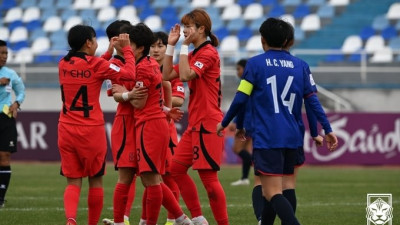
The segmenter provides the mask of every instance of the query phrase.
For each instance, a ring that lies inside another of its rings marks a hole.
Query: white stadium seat
[[[261,4],[257,3],[250,3],[252,4],[248,5],[244,11],[243,15],[243,19],[248,20],[252,20],[260,18],[264,16],[263,7]]]
[[[7,41],[9,38],[10,32],[8,28],[6,27],[0,27],[0,40],[2,40]]]
[[[235,35],[231,35],[226,37],[222,40],[220,47],[220,51],[225,52],[235,52],[239,50],[239,45],[240,45],[238,37]]]
[[[51,16],[53,17],[50,17],[45,21],[43,26],[43,30],[47,32],[53,32],[61,29],[62,27],[62,19],[60,17],[56,16]]]
[[[307,31],[315,31],[320,29],[321,27],[321,22],[319,16],[316,14],[312,14],[305,16],[302,21],[300,26],[302,30]]]
[[[234,0],[216,0],[214,4],[215,7],[227,7],[236,3],[235,2]]]
[[[24,41],[28,39],[28,32],[26,28],[21,26],[14,29],[11,33],[9,38],[9,42],[13,43],[21,41]]]
[[[256,36],[252,36],[247,42],[245,47],[246,51],[255,52],[263,51],[262,46],[261,39],[261,35],[254,35]]]
[[[107,7],[101,8],[98,13],[97,18],[97,19],[99,22],[103,22],[111,20],[115,18],[116,16],[116,10],[113,6],[109,6]]]
[[[159,31],[162,27],[162,23],[161,18],[157,15],[152,15],[148,17],[144,20],[144,22],[151,30],[155,31]]]
[[[293,15],[291,14],[285,14],[279,17],[281,18],[281,19],[289,23],[294,27],[295,27],[295,19]]]
[[[30,48],[24,48],[15,53],[15,57],[13,61],[15,63],[32,63],[34,58],[34,56]]]
[[[210,0],[194,0],[191,2],[191,6],[192,8],[203,7],[205,8],[210,6]]]
[[[25,10],[23,15],[22,20],[24,23],[29,22],[33,20],[39,20],[40,18],[40,9],[37,7],[30,7]]]
[[[50,49],[50,40],[46,37],[40,37],[36,39],[35,39],[32,45],[31,49],[34,54],[38,54]]]
[[[363,44],[363,42],[360,36],[358,35],[350,35],[352,36],[348,36],[343,43],[342,48],[341,46],[341,51],[345,54],[350,54],[355,52],[361,49]]]
[[[9,9],[6,14],[4,18],[4,22],[9,23],[17,20],[21,20],[23,15],[23,11],[22,8],[18,7],[14,7],[14,8]]]
[[[372,36],[367,40],[365,45],[365,49],[367,53],[374,53],[377,51],[384,49],[385,45],[385,42],[382,36],[380,35],[375,35],[373,36]]]
[[[225,20],[230,20],[235,19],[241,17],[242,9],[240,5],[236,4],[232,4],[224,8],[223,12],[221,16],[222,19]]]
[[[106,7],[110,6],[110,0],[93,0],[92,8],[97,9],[105,8]]]
[[[347,6],[349,4],[349,0],[330,0],[328,4],[334,6]]]
[[[398,2],[394,3],[390,6],[390,7],[386,15],[388,19],[400,19],[400,3]]]
[[[121,8],[118,13],[118,19],[122,20],[126,20],[131,22],[131,23],[135,24],[139,22],[140,22],[140,18],[137,15],[137,11],[135,7],[131,5],[129,5]]]
[[[108,50],[109,42],[109,41],[107,36],[101,36],[103,37],[98,37],[97,39],[98,47],[96,51],[96,55],[101,55]]]
[[[373,63],[389,63],[393,61],[393,52],[391,48],[387,47],[384,48],[380,50],[377,50],[374,54],[370,59],[370,62]]]
[[[66,31],[69,31],[69,29],[78,24],[82,24],[83,21],[81,17],[77,16],[73,16],[73,17],[68,18],[64,25],[63,29]]]
[[[91,5],[91,0],[75,0],[74,5],[73,3],[73,8],[76,9],[80,10],[81,9],[87,9],[91,8],[92,4]]]

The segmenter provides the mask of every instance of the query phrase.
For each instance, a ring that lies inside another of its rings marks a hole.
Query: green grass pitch
[[[297,195],[298,205],[296,214],[302,225],[347,225],[366,224],[366,201],[368,193],[391,193],[393,201],[393,224],[400,224],[400,167],[338,167],[316,166],[305,166],[300,169],[296,191]],[[65,225],[63,206],[63,193],[66,182],[65,178],[59,175],[60,163],[20,162],[12,162],[12,178],[9,190],[6,197],[7,201],[6,206],[0,210],[0,225]],[[231,187],[230,182],[234,181],[240,177],[240,166],[232,166],[224,165],[219,175],[220,179],[226,193],[227,199],[229,219],[231,225],[257,225],[251,202],[252,185]],[[112,163],[110,161],[107,165],[107,173],[104,179],[104,189],[105,193],[104,206],[101,218],[112,217],[112,201],[113,189],[118,175],[113,169]],[[208,218],[210,225],[215,225],[204,188],[200,182],[197,173],[190,171],[197,184],[204,215]],[[136,196],[131,215],[131,224],[138,224],[141,211],[141,196],[144,189],[138,179]],[[86,224],[87,220],[86,198],[87,194],[87,180],[85,180],[81,195],[78,214],[78,224]],[[158,224],[164,224],[166,215],[165,210],[162,209]],[[184,210],[188,214],[182,200],[181,204]],[[280,224],[279,218],[274,224]]]

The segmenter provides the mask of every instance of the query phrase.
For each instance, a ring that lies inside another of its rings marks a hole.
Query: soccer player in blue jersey
[[[261,26],[259,30],[262,36],[261,41],[265,52],[249,59],[236,95],[230,107],[221,124],[217,124],[217,132],[222,136],[222,131],[237,113],[239,118],[243,117],[244,112],[243,108],[248,100],[252,105],[253,149],[253,160],[256,173],[260,175],[264,196],[278,215],[284,224],[300,224],[294,214],[292,207],[282,193],[282,176],[293,174],[297,150],[303,143],[303,134],[298,123],[301,113],[303,98],[308,103],[316,116],[322,123],[324,130],[329,123],[318,100],[314,94],[312,86],[312,80],[303,61],[286,53],[282,48],[287,43],[288,31],[285,22],[279,19],[269,18]],[[337,139],[334,132],[326,133],[326,138],[329,150],[334,150],[337,146]],[[238,130],[244,126],[238,118],[237,123]]]

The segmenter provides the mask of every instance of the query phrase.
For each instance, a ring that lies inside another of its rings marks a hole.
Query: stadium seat
[[[398,37],[395,37],[389,40],[388,45],[391,49],[395,50],[399,50],[400,48],[400,36],[396,36]]]
[[[248,20],[252,20],[263,17],[264,14],[264,10],[262,5],[258,3],[250,3],[245,9],[243,15],[243,19]]]
[[[55,0],[39,0],[39,1],[37,6],[41,9],[43,10],[44,9],[50,9],[50,8],[54,10],[55,2]]]
[[[224,20],[230,20],[235,19],[241,17],[242,9],[239,4],[233,4],[224,8],[222,13],[221,18]]]
[[[171,6],[171,4],[169,0],[154,0],[151,5],[153,6],[151,7],[158,8],[163,8],[161,9]]]
[[[34,57],[32,52],[29,47],[19,50],[15,55],[15,57],[13,61],[15,63],[32,63]]]
[[[238,0],[237,3],[242,7],[246,7],[250,5],[251,4],[255,3],[255,0]]]
[[[351,54],[348,58],[349,63],[350,62],[354,62],[358,63],[361,62],[361,54],[359,53],[355,53]]]
[[[295,43],[296,42],[304,40],[305,36],[305,34],[303,30],[299,27],[295,27],[294,35],[295,39]]]
[[[63,9],[70,8],[73,3],[72,0],[58,0],[56,4],[56,7],[59,9]]]
[[[57,14],[57,10],[54,10],[54,8],[49,8],[42,10],[42,11],[41,15],[42,14],[40,19],[44,24],[44,20],[45,21],[49,18],[53,16],[57,16],[58,12]]]
[[[7,27],[1,26],[0,29],[0,40],[8,41],[6,40],[8,40],[10,35],[10,31]]]
[[[300,0],[283,0],[281,4],[285,7],[289,7],[288,6],[294,7],[300,5],[302,1]]]
[[[190,0],[172,0],[172,6],[180,8],[187,7],[190,5]]]
[[[324,61],[327,62],[335,63],[336,62],[343,62],[344,60],[344,55],[342,54],[330,54],[326,56]]]
[[[34,20],[39,20],[40,18],[40,9],[38,7],[34,6],[32,7],[30,7],[25,10],[23,15],[22,17],[22,21],[26,23],[31,21]]]
[[[397,32],[395,28],[396,27],[390,26],[387,27],[381,31],[381,33],[382,37],[386,40],[388,40],[392,38],[397,36]]]
[[[336,6],[347,6],[349,4],[350,0],[330,0],[329,3],[329,5]]]
[[[141,12],[139,16],[141,20],[145,20],[148,17],[156,14],[155,10],[150,6],[145,6],[147,7],[142,8]]]
[[[30,32],[38,28],[41,28],[42,26],[42,24],[40,20],[33,20],[29,22],[26,25],[26,27],[28,30]]]
[[[143,9],[149,7],[151,7],[151,5],[149,1],[147,0],[141,0],[139,1],[133,1],[133,5],[137,8],[139,9]]]
[[[240,18],[233,19],[228,21],[227,26],[228,30],[234,33],[236,33],[236,32],[244,27],[245,27],[245,22],[242,17],[238,17]]]
[[[261,25],[265,20],[265,18],[260,18],[253,20],[250,24],[249,28],[254,32],[258,32],[259,29]]]
[[[214,6],[217,7],[227,7],[231,5],[235,4],[235,0],[217,0],[214,2]]]
[[[61,29],[59,30],[58,30],[54,32],[52,32],[49,36],[50,41],[53,42],[57,42],[59,40],[67,40],[67,32]]]
[[[278,0],[261,0],[260,3],[261,5],[266,6],[271,6],[276,5],[278,4]]]
[[[91,0],[75,0],[73,4],[72,8],[77,10],[88,9],[92,7]]]
[[[312,6],[316,6],[318,7],[323,5],[327,5],[326,2],[326,0],[308,0],[306,3],[307,5]]]
[[[137,11],[135,7],[131,5],[126,5],[128,6],[124,6],[119,10],[118,15],[118,19],[122,20],[126,20],[131,22],[132,23],[136,23],[141,21],[138,16],[137,13]]]
[[[212,7],[208,7],[204,9],[208,12],[209,12],[209,15],[212,21],[214,20],[212,19],[218,18],[220,21],[220,14],[218,8]],[[182,8],[179,13],[178,17],[179,19],[183,17],[186,14],[190,12],[193,8],[191,7],[184,7],[186,8]],[[210,11],[210,12],[208,11],[209,9]],[[214,12],[217,11],[217,13]]]
[[[33,62],[36,64],[49,63],[57,63],[57,62],[51,54],[52,53],[46,52],[44,52],[44,53],[36,55]]]
[[[389,9],[386,15],[387,18],[390,19],[400,19],[400,2],[395,2],[394,4],[393,2]]]
[[[225,26],[224,22],[221,18],[220,20],[220,17],[218,17],[211,19],[212,21],[212,31],[214,31],[224,26]]]
[[[9,42],[12,43],[18,42],[21,41],[26,41],[28,38],[28,32],[26,28],[24,27],[16,27],[11,33],[9,38]]]
[[[98,12],[97,16],[97,20],[100,22],[104,22],[110,20],[111,20],[116,17],[116,9],[112,6],[108,6],[101,8]]]
[[[390,25],[390,23],[388,19],[387,19],[385,15],[382,15],[375,17],[372,23],[372,28],[376,30],[377,31],[381,31]]]
[[[11,31],[18,27],[24,26],[23,22],[20,20],[16,20],[14,21],[10,23],[9,23],[8,27],[10,30]]]
[[[246,51],[253,52],[259,52],[263,51],[261,41],[261,35],[254,35],[256,36],[252,36],[247,42],[245,47]]]
[[[45,33],[41,27],[39,28],[37,28],[30,32],[29,36],[29,40],[31,43],[36,39],[40,37],[47,37],[46,31]]]
[[[16,0],[3,0],[0,4],[0,10],[8,10],[12,8],[17,6],[18,5]]]
[[[238,51],[240,45],[239,40],[236,35],[232,35],[225,37],[221,42],[220,48],[219,50],[224,53],[234,52]]]
[[[63,21],[69,20],[67,19],[73,16],[76,16],[77,14],[77,10],[71,9],[72,8],[67,8],[63,10],[62,11],[60,16]]]
[[[23,41],[18,41],[14,43],[11,44],[10,47],[12,50],[17,52],[18,51],[24,48],[29,48],[29,44],[27,40],[21,40]]]
[[[161,18],[157,15],[152,15],[148,17],[144,20],[144,23],[153,31],[157,31],[161,30],[162,26],[162,22]]]
[[[343,43],[342,48],[341,46],[341,51],[345,54],[350,54],[355,52],[361,49],[362,49],[363,42],[360,36],[356,35],[350,35],[352,36],[348,36]]]
[[[107,37],[105,36],[101,37],[100,36],[97,40],[98,44],[98,47],[96,51],[96,55],[101,55],[105,52],[107,51],[109,45],[109,41]]]
[[[270,11],[269,10],[268,17],[279,17],[285,14],[286,12],[285,8],[281,5],[277,4],[278,5],[274,5]]]
[[[177,16],[178,14],[178,13],[175,7],[169,6],[168,7],[164,7],[159,15],[163,20],[172,20],[170,19],[178,20]]]
[[[393,52],[391,48],[386,47],[380,50],[375,51],[373,55],[370,59],[369,61],[372,63],[389,63],[393,61]]]
[[[285,14],[279,17],[281,18],[281,19],[289,23],[294,27],[295,27],[295,19],[292,14]]]
[[[200,7],[205,8],[210,6],[210,0],[192,0],[191,5],[192,8],[196,8]]]
[[[380,50],[384,49],[385,45],[385,43],[383,37],[380,35],[375,35],[371,37],[366,41],[365,46],[366,47],[364,47],[367,53],[373,53]]]
[[[111,4],[113,6],[117,9],[119,9],[125,6],[129,5],[129,0],[113,0]]]
[[[97,10],[95,10],[91,8],[89,9],[84,9],[79,11],[81,12],[77,14],[83,19],[81,20],[86,21],[95,20],[97,17]]]
[[[315,31],[320,29],[321,28],[321,24],[319,16],[316,14],[312,14],[305,16],[302,21],[300,26],[302,30],[307,31]]]
[[[365,26],[361,31],[359,35],[363,41],[365,41],[372,36],[375,35],[376,31],[370,26]]]
[[[400,21],[399,19],[395,25],[395,29],[398,31],[400,31]]]
[[[24,9],[34,6],[38,5],[37,4],[37,1],[35,0],[22,0],[22,1],[19,6],[20,7]]]
[[[240,42],[246,41],[250,38],[252,37],[253,33],[253,32],[250,28],[246,27],[244,27],[237,32],[237,36]]]
[[[64,40],[66,40],[66,38],[62,39],[60,39],[53,41],[52,40],[51,49],[53,51],[64,51],[68,49],[69,49],[68,43]]]
[[[326,4],[324,5],[322,5],[318,8],[317,13],[318,16],[323,19],[329,19],[334,17],[335,15],[335,8],[333,6]]]
[[[6,14],[4,18],[4,22],[7,23],[14,22],[12,21],[18,20],[22,20],[23,13],[23,9],[20,7],[13,7],[15,8],[9,9],[6,13]]]
[[[296,19],[300,19],[310,14],[310,9],[308,5],[304,4],[299,4],[301,5],[298,5],[295,9],[293,13],[294,18]]]
[[[46,37],[40,37],[33,41],[31,49],[34,54],[38,54],[41,53],[50,49],[50,40]]]
[[[65,23],[63,28],[65,31],[69,31],[73,26],[80,24],[82,24],[83,21],[81,17],[77,16],[72,16],[74,17],[70,17]]]
[[[228,29],[226,27],[222,27],[220,28],[216,30],[215,30],[214,34],[218,37],[219,40],[221,40],[228,36],[230,34]]]
[[[92,8],[97,9],[106,8],[104,7],[109,7],[110,5],[110,0],[93,0],[92,7]]]

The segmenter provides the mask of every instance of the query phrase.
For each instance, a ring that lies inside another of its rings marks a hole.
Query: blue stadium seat
[[[40,20],[43,22],[47,20],[49,18],[53,16],[57,15],[56,9],[55,11],[54,8],[48,8],[43,10],[42,11],[42,12]]]
[[[51,42],[58,42],[56,41],[64,40],[65,41],[67,37],[67,32],[62,29],[59,30],[54,32],[52,32],[49,36],[49,38]]]
[[[228,21],[227,25],[227,29],[232,32],[234,33],[243,28],[244,26],[245,28],[245,22],[242,17],[234,19]]]
[[[18,27],[24,26],[23,22],[20,20],[16,20],[12,22],[10,23],[9,23],[8,27],[10,31],[11,31]]]
[[[38,7],[42,9],[42,10],[45,9],[50,9],[50,8],[54,10],[54,6],[55,4],[54,0],[39,0],[38,5]]]
[[[279,17],[284,14],[285,14],[285,8],[281,5],[277,4],[279,5],[274,5],[273,7],[268,14],[269,17]]]
[[[36,39],[40,37],[45,37],[47,36],[46,31],[45,33],[41,27],[40,27],[38,28],[37,28],[30,32],[29,37],[29,41],[32,42]]]
[[[56,4],[56,8],[61,9],[66,9],[72,7],[73,4],[72,0],[58,0]]]
[[[22,1],[19,6],[22,8],[26,9],[26,8],[30,7],[35,6],[37,5],[37,1],[35,0],[22,0]]]
[[[147,0],[142,0],[138,1],[134,1],[133,4],[135,7],[140,9],[141,8],[146,8],[151,6],[150,2]]]
[[[85,21],[88,20],[97,20],[97,15],[96,10],[92,9],[83,9],[83,11],[82,9],[78,15]]]
[[[168,7],[164,7],[161,12],[160,15],[160,17],[164,20],[178,20],[177,16],[178,14],[178,13],[175,7],[169,6]]]
[[[172,4],[172,6],[181,8],[186,7],[188,7],[190,4],[190,0],[173,0],[171,4]]]
[[[400,54],[398,55],[394,58],[394,62],[400,62]]]
[[[63,21],[69,20],[67,19],[73,16],[77,15],[77,11],[71,8],[65,8],[61,13],[60,17],[62,20]]]
[[[16,1],[14,0],[3,0],[0,4],[0,10],[8,10],[12,8],[17,6],[18,5]]]
[[[318,14],[320,18],[324,19],[325,18],[330,19],[328,18],[333,18],[335,14],[335,8],[333,6],[326,4],[324,5],[322,5],[318,8],[317,13]]]
[[[278,4],[278,0],[261,0],[260,3],[261,4],[264,6],[271,6],[276,5]]]
[[[301,0],[283,0],[283,2],[281,4],[286,7],[289,6],[297,6],[301,4]]]
[[[140,11],[139,17],[141,20],[142,21],[143,21],[148,17],[152,15],[155,15],[156,14],[154,9],[150,6],[145,6],[147,7],[142,8],[141,13]]]
[[[14,51],[18,51],[22,49],[23,48],[28,48],[29,46],[29,42],[26,40],[22,40],[24,41],[19,41],[12,44],[11,44],[10,48]]]
[[[342,54],[329,54],[331,55],[328,55],[325,57],[325,61],[328,62],[343,62],[344,60],[344,55]]]
[[[42,53],[40,54],[35,56],[35,57],[33,62],[36,63],[40,64],[45,63],[56,63],[55,59],[54,58],[51,54],[47,53]]]
[[[361,54],[357,53],[354,53],[350,55],[348,59],[349,62],[361,62]]]
[[[224,27],[221,27],[221,28],[215,31],[214,33],[218,38],[220,40],[224,39],[224,38],[230,34],[228,29]]]
[[[396,36],[398,37],[395,37],[389,40],[388,45],[391,49],[395,50],[396,48],[396,50],[400,49],[400,36]]]
[[[97,37],[106,36],[108,35],[106,34],[105,30],[100,27],[96,29],[95,28],[96,35]]]
[[[129,4],[128,0],[115,0],[112,2],[112,6],[113,6],[118,9],[119,9],[127,5],[129,5]]]
[[[293,13],[294,18],[296,19],[300,19],[304,17],[309,14],[310,14],[310,9],[308,5],[304,4],[299,4],[301,5],[298,5]]]
[[[326,0],[309,0],[305,3],[310,6],[317,6],[328,5],[327,3],[326,5]]]
[[[399,19],[395,25],[396,30],[399,31],[400,31],[400,21]]]
[[[213,19],[212,20],[212,31],[213,31],[217,30],[225,25],[223,20],[218,17],[217,17]]]
[[[294,35],[295,39],[296,42],[304,40],[305,36],[305,34],[303,30],[299,27],[295,27]]]
[[[164,19],[164,23],[163,27],[164,31],[168,33],[173,26],[178,23],[179,25],[180,21],[176,18],[171,18],[173,19],[165,20]]]
[[[41,28],[42,24],[40,20],[33,20],[29,22],[26,25],[27,30],[31,32],[32,31],[38,28]]]
[[[242,8],[245,7],[246,7],[252,3],[256,3],[255,2],[254,0],[238,0],[237,2]]]
[[[259,29],[261,25],[265,20],[267,18],[260,18],[253,20],[250,24],[249,28],[254,32],[257,32]]]
[[[153,8],[162,8],[169,7],[171,4],[169,0],[154,0],[151,5],[152,5]]]
[[[383,29],[381,33],[382,37],[386,40],[388,40],[392,38],[397,36],[397,32],[395,28],[396,27],[390,26],[389,26],[384,29]]]
[[[359,35],[363,41],[365,41],[372,36],[375,35],[376,31],[370,26],[365,26],[361,31]]]
[[[377,31],[381,31],[386,28],[386,27],[390,25],[389,21],[386,17],[386,15],[383,15],[375,17],[372,23],[372,27]]]
[[[237,32],[237,36],[239,40],[239,41],[244,42],[242,41],[246,41],[253,36],[253,32],[250,28],[246,27],[244,27]]]

